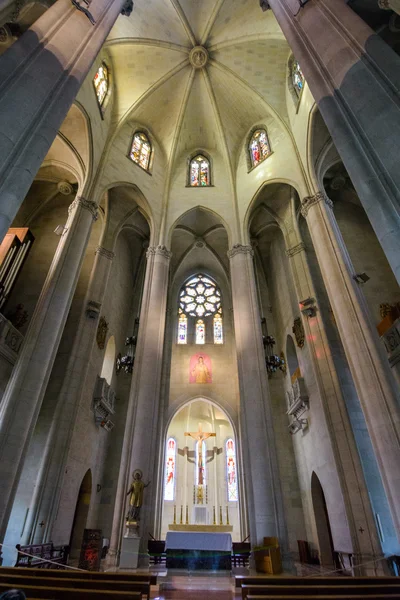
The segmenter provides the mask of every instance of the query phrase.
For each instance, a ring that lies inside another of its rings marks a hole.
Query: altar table
[[[179,532],[169,531],[166,535],[166,564],[167,568],[176,568],[192,570],[204,569],[211,570],[231,570],[231,562],[232,540],[230,533]]]

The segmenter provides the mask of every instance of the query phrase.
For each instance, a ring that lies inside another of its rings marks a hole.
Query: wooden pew
[[[50,587],[59,588],[59,587],[72,589],[77,588],[84,590],[112,590],[129,592],[134,591],[139,592],[144,595],[150,600],[150,581],[145,581],[141,582],[135,581],[92,579],[66,578],[48,577],[42,572],[42,576],[31,576],[25,571],[24,575],[16,574],[0,574],[0,583],[7,583],[13,588],[19,588],[23,585]]]
[[[243,600],[247,599],[251,596],[257,597],[261,596],[280,595],[292,595],[293,599],[307,595],[318,597],[321,595],[330,596],[336,598],[353,598],[353,596],[361,596],[368,597],[383,594],[391,597],[400,598],[400,582],[396,584],[361,585],[357,586],[337,585],[327,586],[329,585],[309,586],[305,585],[270,585],[264,584],[260,585],[242,584],[242,596]]]
[[[400,582],[399,578],[391,576],[365,577],[325,577],[321,576],[315,577],[302,577],[290,576],[286,577],[262,576],[248,576],[244,575],[235,577],[235,585],[238,589],[242,584],[267,585],[291,585],[295,586],[300,585],[343,585],[350,586],[357,585],[382,584],[386,583],[391,584],[396,584]]]
[[[135,581],[148,582],[152,585],[157,585],[157,575],[144,573],[137,573],[120,571],[116,572],[85,571],[72,569],[46,569],[45,572],[41,569],[31,568],[27,572],[26,568],[10,567],[0,567],[0,574],[17,574],[42,577],[51,578],[55,577],[68,578],[90,579],[120,581],[118,580],[129,581]]]
[[[68,588],[19,584],[17,588],[13,587],[6,583],[0,582],[0,594],[11,589],[16,589],[23,590],[26,595],[28,600],[35,599],[62,600],[141,600],[143,595],[139,592],[124,592],[112,590],[85,590],[77,588],[72,589]]]

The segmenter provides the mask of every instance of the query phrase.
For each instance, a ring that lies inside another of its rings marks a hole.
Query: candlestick
[[[220,506],[220,525],[223,525],[222,508],[222,506]]]
[[[228,506],[226,506],[226,524],[229,525],[230,525],[229,520],[229,513]]]
[[[180,524],[183,524],[183,505],[181,505],[180,516]]]
[[[189,523],[188,512],[188,505],[186,505],[186,525],[190,524]]]
[[[176,505],[174,505],[174,514],[173,523],[175,526],[176,522]]]
[[[216,515],[215,504],[213,507],[213,525],[216,525]]]

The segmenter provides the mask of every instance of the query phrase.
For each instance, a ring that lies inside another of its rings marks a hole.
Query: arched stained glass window
[[[108,68],[104,62],[103,62],[96,73],[93,82],[97,99],[101,108],[108,92],[109,86],[109,75]]]
[[[299,98],[304,86],[304,76],[299,65],[298,61],[294,59],[291,66],[291,74],[292,84],[298,98]]]
[[[214,315],[213,322],[214,344],[222,344],[223,342],[223,327],[221,309],[219,309],[218,313]]]
[[[190,163],[190,167],[189,178],[190,186],[197,187],[210,186],[210,164],[206,157],[200,154],[193,158]]]
[[[236,460],[235,445],[232,437],[226,441],[226,455],[227,481],[228,497],[228,501],[238,501],[237,471]]]
[[[187,342],[187,318],[185,314],[183,313],[181,309],[179,309],[178,331],[178,344],[186,344]]]
[[[203,440],[202,443],[196,442],[196,485],[206,485],[206,445]]]
[[[254,167],[264,160],[271,154],[271,150],[268,138],[267,133],[264,129],[259,129],[254,132],[252,136],[249,144],[249,148],[251,163],[252,167]]]
[[[221,294],[215,283],[209,278],[201,274],[199,274],[188,281],[181,290],[179,298],[179,308],[186,314],[195,317],[207,317],[217,312],[221,307]]]
[[[196,322],[196,334],[195,336],[196,344],[204,344],[205,342],[205,325],[203,320],[199,318]]]
[[[131,160],[146,170],[150,169],[149,168],[150,160],[152,150],[150,142],[147,136],[142,132],[136,132],[134,135],[130,155]]]
[[[172,438],[167,439],[166,458],[166,470],[165,479],[164,496],[164,500],[174,500],[175,494],[175,484],[176,462],[176,441]]]

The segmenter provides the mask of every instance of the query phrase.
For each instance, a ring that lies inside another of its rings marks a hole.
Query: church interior
[[[11,0],[0,0],[0,549],[0,596],[12,586],[24,590],[27,598],[83,598],[95,593],[84,586],[86,571],[106,572],[117,586],[118,574],[151,575],[151,598],[198,599],[205,589],[212,599],[245,598],[247,581],[235,592],[233,576],[293,577],[313,576],[386,577],[400,596],[400,551],[400,389],[400,0],[146,0]],[[85,590],[46,593],[32,583],[36,565],[38,579],[77,570]],[[122,580],[118,594],[139,600],[141,593]]]

